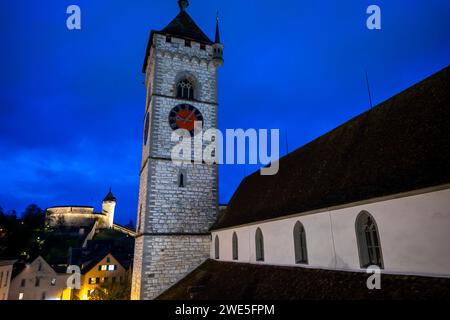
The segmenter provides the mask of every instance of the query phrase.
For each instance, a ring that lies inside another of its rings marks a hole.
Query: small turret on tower
[[[213,45],[213,60],[216,67],[221,66],[223,63],[223,49],[224,47],[220,40],[219,21],[219,16],[217,11],[216,20],[216,24],[215,41]]]
[[[116,199],[112,193],[111,188],[110,189],[108,193],[103,200],[102,205],[102,213],[108,216],[108,223],[107,227],[112,228],[114,219],[114,215],[116,203]]]

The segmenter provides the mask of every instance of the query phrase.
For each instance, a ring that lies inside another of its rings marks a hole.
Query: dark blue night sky
[[[20,213],[29,203],[36,203],[43,208],[56,205],[92,205],[98,209],[110,185],[118,199],[116,220],[123,224],[136,216],[145,93],[141,68],[150,29],[161,29],[173,19],[178,12],[177,0],[95,0],[0,1],[0,36],[0,205],[4,210],[15,209]],[[214,30],[216,9],[220,9],[222,41],[225,45],[225,63],[219,74],[219,128],[280,128],[283,155],[287,131],[289,150],[299,147],[369,108],[365,71],[369,74],[374,103],[377,104],[448,65],[450,61],[450,0],[335,1],[192,0],[188,11],[200,27],[212,38]],[[220,169],[220,202],[226,203],[245,174],[257,170],[256,166],[224,166]],[[66,7],[71,4],[80,5],[82,12],[82,31],[69,31],[66,27]],[[380,5],[382,12],[382,31],[371,31],[366,28],[366,7],[372,4]]]

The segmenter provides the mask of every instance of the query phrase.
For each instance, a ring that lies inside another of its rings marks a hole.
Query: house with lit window
[[[11,279],[12,275],[13,266],[16,261],[17,260],[0,260],[0,300],[7,300],[9,292]]]
[[[28,264],[19,265],[11,282],[8,300],[70,300],[70,291],[67,287],[67,280],[69,276],[66,272],[66,268],[61,268],[61,270],[56,270],[51,266],[40,256],[39,256]]]
[[[128,281],[128,271],[132,261],[128,258],[117,257],[110,253],[105,254],[107,255],[100,255],[87,262],[82,265],[81,273],[82,273],[81,287],[77,294],[78,298],[81,300],[88,300],[97,288],[98,287],[104,284],[122,284],[126,281]]]

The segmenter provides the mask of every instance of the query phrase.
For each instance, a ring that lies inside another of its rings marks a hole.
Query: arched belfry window
[[[260,228],[259,227],[256,231],[255,236],[255,241],[256,257],[256,261],[264,261],[264,241],[262,232]]]
[[[232,238],[232,256],[233,260],[238,260],[238,238],[236,232],[234,232]]]
[[[192,100],[194,99],[194,86],[193,81],[190,80],[186,78],[183,79],[177,83],[177,98]]]
[[[220,254],[219,250],[220,248],[219,239],[218,235],[216,235],[214,243],[215,253],[215,259],[219,259],[220,258]]]
[[[300,264],[307,264],[308,262],[307,248],[306,241],[306,236],[305,229],[302,223],[298,221],[295,225],[293,233],[294,239],[295,263]]]
[[[357,240],[360,262],[360,266],[363,268],[373,265],[377,265],[378,267],[383,268],[383,263],[380,239],[377,226],[375,221],[373,217],[367,211],[362,211],[358,216],[356,220],[356,232]]]

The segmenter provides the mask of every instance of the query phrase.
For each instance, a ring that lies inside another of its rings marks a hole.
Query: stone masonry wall
[[[140,283],[140,299],[153,299],[165,290],[188,274],[209,257],[210,239],[210,235],[195,236],[191,235],[169,236],[160,235],[162,236],[142,236],[146,254],[143,260]]]
[[[132,284],[131,293],[131,300],[139,300],[141,295],[140,296],[141,286],[141,280],[144,252],[143,248],[144,246],[144,237],[138,235],[135,239],[135,246],[133,262]]]
[[[189,164],[182,167],[185,174],[185,181],[186,185],[183,189],[178,186],[178,175],[180,167],[167,160],[156,160],[152,159],[149,161],[151,178],[149,182],[149,187],[147,211],[145,223],[145,233],[206,233],[216,218],[218,209],[217,204],[217,166],[211,166],[204,164]]]

